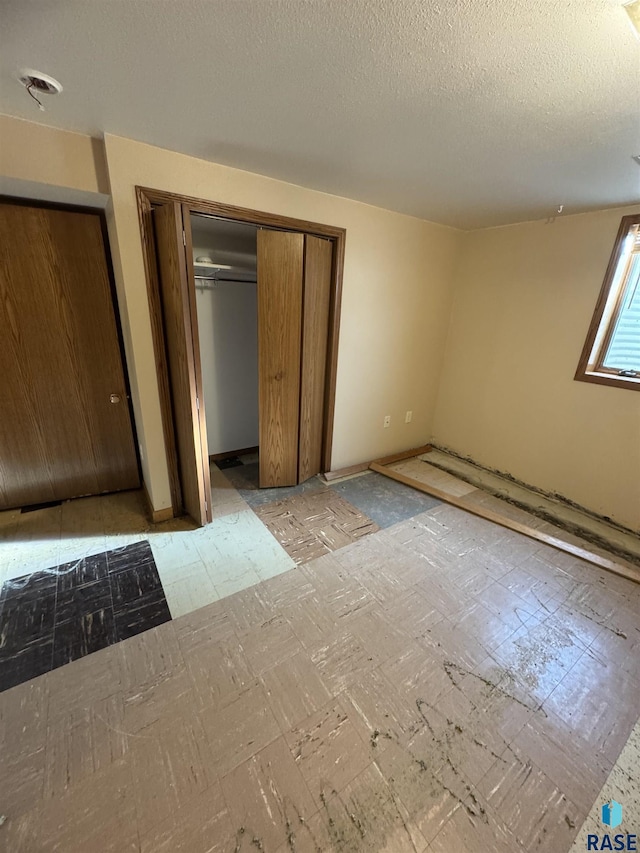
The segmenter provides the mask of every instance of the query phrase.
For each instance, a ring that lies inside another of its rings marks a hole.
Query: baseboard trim
[[[174,518],[174,512],[172,507],[156,510],[154,509],[145,483],[143,482],[142,487],[147,507],[147,511],[151,522],[155,524],[170,520],[170,519]]]

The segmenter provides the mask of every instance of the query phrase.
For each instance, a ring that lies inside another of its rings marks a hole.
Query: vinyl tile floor
[[[162,585],[148,542],[143,541],[9,580],[4,583],[0,592],[0,692],[50,670],[168,621],[171,617]]]
[[[153,526],[149,523],[141,491],[75,500],[23,514],[17,511],[0,512],[0,589],[4,582],[95,556],[145,540],[149,541],[172,618],[281,573],[300,563],[340,547],[380,528],[414,516],[439,502],[372,472],[360,478],[328,486],[316,477],[295,488],[258,489],[258,463],[250,456],[247,463],[223,471],[211,466],[213,522],[200,530],[184,518]]]
[[[16,578],[42,567],[148,540],[174,619],[11,688],[0,695],[0,848],[17,853],[72,853],[76,851],[316,853],[374,851],[426,853],[567,853],[601,799],[617,789],[632,821],[632,799],[637,796],[637,737],[632,735],[640,710],[640,587],[551,548],[444,504],[429,508],[297,564],[224,475],[213,472],[215,522],[200,531],[181,521],[142,530],[137,494],[113,496],[1,519],[5,575]]]
[[[224,472],[212,465],[213,522],[200,530],[182,518],[158,526],[149,525],[139,492],[70,501],[26,513],[0,513],[0,691],[102,647],[213,602],[350,543],[379,529],[379,525],[357,507],[373,512],[383,527],[438,503],[374,473],[330,488],[316,476],[298,487],[259,490],[257,457],[244,457]],[[62,589],[71,576],[85,576],[89,566],[107,566],[107,555],[138,547],[149,549],[154,568],[127,586],[133,600],[122,601],[121,591],[111,589],[105,567],[104,578],[96,576]],[[64,611],[73,606],[73,617],[66,618]],[[67,605],[58,607],[57,596]]]
[[[136,491],[69,501],[57,506],[22,514],[18,511],[0,512],[0,587],[7,581],[144,541],[149,542],[172,616],[177,616],[292,568],[293,561],[221,472],[214,468],[212,488],[214,519],[208,526],[198,529],[187,519],[176,519],[156,525],[149,523],[141,492]]]

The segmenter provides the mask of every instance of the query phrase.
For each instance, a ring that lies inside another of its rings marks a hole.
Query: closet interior
[[[219,461],[240,454],[257,452],[259,443],[257,265],[257,226],[218,218],[198,213],[190,213],[197,316],[209,457]]]

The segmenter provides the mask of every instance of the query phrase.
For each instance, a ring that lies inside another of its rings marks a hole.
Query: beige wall
[[[337,468],[424,443],[431,433],[433,412],[451,300],[451,278],[462,232],[387,211],[107,134],[105,144],[113,207],[112,249],[133,350],[128,357],[135,370],[134,401],[145,479],[155,510],[171,505],[139,230],[134,189],[136,184],[347,228],[347,234],[332,467]],[[383,417],[389,413],[393,419],[390,429],[382,429]],[[413,410],[413,422],[406,426],[403,418],[407,409]]]
[[[109,188],[103,142],[87,136],[51,128],[0,114],[0,176],[9,179],[63,187],[89,193],[108,194]]]
[[[113,199],[107,210],[144,476],[156,510],[171,505],[134,192],[135,183],[347,228],[347,241],[332,468],[337,468],[423,443],[429,438],[543,488],[553,490],[632,527],[640,526],[640,395],[635,392],[575,382],[573,376],[621,215],[636,208],[557,218],[554,224],[530,223],[466,234],[380,209],[108,135],[105,144],[87,137],[0,115],[0,177],[46,198],[46,187],[105,198],[111,184]],[[445,351],[444,338],[449,325],[454,267],[459,258],[454,307]],[[381,428],[385,414],[393,416],[390,430]],[[413,423],[404,425],[405,410],[413,409]]]
[[[461,232],[351,201],[111,136],[103,141],[6,116],[0,116],[0,191],[40,199],[107,206],[107,217],[145,482],[156,510],[170,505],[169,490],[134,189],[139,184],[348,228],[332,467],[338,468],[425,442],[431,432],[434,403],[450,307],[452,273]],[[404,425],[405,410],[413,410],[413,423]],[[382,429],[384,415],[392,415],[391,428]]]
[[[553,223],[536,222],[473,232],[465,236],[456,281],[454,304],[436,410],[433,435],[435,441],[542,488],[552,490],[635,529],[640,528],[640,394],[634,391],[573,381],[573,378],[622,215],[639,211],[637,207],[557,218]]]

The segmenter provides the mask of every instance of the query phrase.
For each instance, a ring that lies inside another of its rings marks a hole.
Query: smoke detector
[[[31,69],[23,69],[17,72],[17,78],[25,87],[29,95],[37,104],[41,111],[45,109],[38,96],[39,94],[55,95],[60,94],[63,89],[62,85],[54,78],[41,72]]]
[[[23,69],[18,72],[18,79],[26,88],[30,88],[39,93],[48,94],[60,94],[63,90],[62,85],[52,77],[41,72],[31,69]]]

